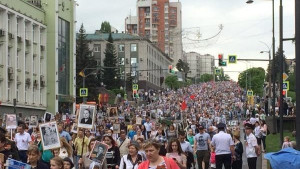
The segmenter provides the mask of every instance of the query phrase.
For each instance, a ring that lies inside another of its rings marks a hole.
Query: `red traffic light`
[[[223,54],[218,54],[218,58],[220,59],[223,59]]]

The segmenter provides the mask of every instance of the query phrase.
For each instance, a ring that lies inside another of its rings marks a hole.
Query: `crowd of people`
[[[127,101],[113,106],[117,107],[117,120],[108,116],[108,109],[111,105],[102,106],[94,118],[88,118],[81,123],[94,124],[95,129],[89,129],[79,128],[75,131],[72,130],[72,125],[77,123],[77,117],[68,116],[63,121],[63,114],[58,114],[54,117],[57,123],[61,147],[44,151],[39,127],[29,128],[27,123],[19,121],[16,133],[8,133],[4,127],[0,127],[0,153],[4,154],[4,160],[0,162],[2,166],[7,158],[15,159],[31,165],[35,169],[69,169],[73,168],[78,169],[132,169],[187,169],[194,168],[203,169],[214,168],[221,169],[223,165],[227,168],[242,169],[243,155],[247,157],[249,169],[255,169],[257,157],[266,149],[266,138],[268,131],[265,121],[265,113],[263,108],[248,105],[244,99],[244,92],[236,82],[226,81],[228,82],[208,82],[181,88],[177,90],[169,90],[157,92],[148,92],[142,96],[147,103],[137,106]],[[90,159],[92,149],[97,141],[105,143],[108,148],[104,160],[101,164]],[[245,128],[244,145],[240,137],[240,126]],[[113,128],[114,124],[120,124],[119,133]],[[143,119],[141,123],[137,122],[139,118]]]

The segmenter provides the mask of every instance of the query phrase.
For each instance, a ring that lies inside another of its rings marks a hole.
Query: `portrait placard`
[[[107,145],[98,141],[96,141],[89,157],[90,159],[101,164],[102,165],[104,160],[106,156],[106,154],[108,147]]]
[[[136,117],[136,124],[137,124],[141,125],[142,123],[142,118],[140,117]]]
[[[38,123],[38,116],[34,115],[35,116],[30,116],[30,120],[29,125],[31,127],[37,127]]]
[[[16,114],[6,114],[6,129],[16,129],[17,127],[17,123]]]
[[[119,134],[120,132],[120,124],[118,123],[114,123],[113,126],[113,133],[115,134]]]
[[[118,116],[117,107],[109,107],[107,110],[107,112],[109,119],[118,119]]]
[[[78,127],[77,128],[77,123],[73,123],[71,131],[73,133],[77,133]]]
[[[45,112],[44,117],[44,122],[50,122],[52,118],[53,115],[51,113],[47,112]]]
[[[78,119],[78,127],[83,128],[92,129],[93,127],[94,120],[95,116],[96,109],[95,105],[80,104],[79,114]]]
[[[41,124],[40,123],[39,127],[41,134],[43,150],[46,150],[53,149],[61,147],[60,142],[59,135],[57,127],[56,121],[55,121],[47,123]]]

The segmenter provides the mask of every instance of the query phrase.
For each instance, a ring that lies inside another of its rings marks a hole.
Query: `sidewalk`
[[[268,160],[264,158],[265,153],[263,153],[261,154],[262,158],[262,169],[268,169]]]

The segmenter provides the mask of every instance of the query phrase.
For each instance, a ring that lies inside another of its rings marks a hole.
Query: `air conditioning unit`
[[[20,36],[17,37],[18,42],[22,42],[22,37]]]
[[[45,50],[45,46],[43,45],[41,45],[41,50],[44,51]]]
[[[38,86],[38,81],[36,80],[34,80],[34,86]]]
[[[5,31],[2,29],[0,29],[0,36],[4,36],[5,35]]]
[[[143,58],[140,58],[140,61],[143,61]]]
[[[41,87],[45,87],[45,81],[43,79],[41,82]]]
[[[30,85],[31,81],[30,78],[27,78],[26,81],[26,85]]]
[[[14,34],[10,33],[9,32],[9,37],[10,39],[14,39]]]
[[[13,74],[13,69],[14,68],[10,67],[8,69],[8,74]]]
[[[14,78],[13,74],[9,74],[8,77],[9,82],[10,81],[14,80]]]

